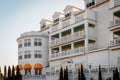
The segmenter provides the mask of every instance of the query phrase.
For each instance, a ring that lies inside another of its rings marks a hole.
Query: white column
[[[59,53],[61,53],[62,49],[60,45],[59,48]]]
[[[73,27],[72,29],[71,27],[71,33],[73,36],[74,31]]]
[[[74,48],[73,42],[71,42],[71,50],[75,49]]]
[[[88,22],[86,20],[85,25],[85,44],[84,49],[85,51],[84,52],[85,56],[86,68],[88,68]]]
[[[88,53],[88,22],[85,22],[85,31],[84,29],[85,33],[85,48],[84,46],[85,50],[85,53]]]
[[[75,19],[74,12],[71,12],[71,17],[70,24],[71,24],[75,23]]]
[[[59,34],[59,38],[61,41],[61,31]]]

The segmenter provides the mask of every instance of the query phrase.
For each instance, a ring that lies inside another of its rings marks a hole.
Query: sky
[[[19,35],[25,32],[32,31],[38,31],[40,30],[40,26],[39,23],[41,19],[45,19],[52,20],[52,15],[53,15],[55,11],[62,12],[63,12],[64,8],[68,5],[72,5],[82,9],[84,9],[84,0],[0,0],[0,66],[2,69],[3,70],[4,65],[17,65],[18,61],[18,57],[17,55],[18,53],[17,48],[17,43],[16,39],[21,36]]]

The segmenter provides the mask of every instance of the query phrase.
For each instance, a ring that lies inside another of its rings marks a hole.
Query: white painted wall
[[[48,36],[43,35],[39,32],[28,32],[26,35],[25,32],[23,36],[22,34],[18,39],[18,41],[21,40],[22,42],[22,48],[18,48],[18,56],[21,55],[22,55],[22,59],[20,61],[18,58],[18,64],[21,64],[23,66],[25,66],[23,65],[28,63],[31,64],[32,68],[31,73],[31,75],[34,75],[34,65],[37,63],[41,63],[43,66],[43,68],[47,66],[48,66]],[[40,50],[42,55],[42,58],[34,58],[34,51],[36,50]],[[36,38],[40,38],[42,43],[42,45],[40,46],[34,46],[34,39]],[[31,46],[27,47],[24,47],[24,40],[26,39],[31,39]],[[31,58],[24,59],[24,52],[27,51],[31,51]],[[21,71],[24,76],[24,69]],[[22,52],[20,55],[19,52]]]

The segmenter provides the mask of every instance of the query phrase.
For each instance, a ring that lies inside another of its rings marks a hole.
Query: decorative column
[[[85,41],[84,45],[85,44],[84,48],[85,60],[86,64],[86,68],[88,68],[88,45],[89,47],[88,42],[88,21],[86,21],[85,24],[85,39],[84,43]]]

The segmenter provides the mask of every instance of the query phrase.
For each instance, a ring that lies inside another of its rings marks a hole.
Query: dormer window
[[[59,18],[58,18],[54,20],[54,24],[55,23],[59,22]]]
[[[66,14],[65,13],[65,18],[67,18],[71,16],[71,12],[70,12]]]
[[[95,0],[90,0],[92,1],[88,2],[86,6],[87,6],[87,8],[94,5],[95,4]]]
[[[40,27],[42,28],[46,27],[45,26],[45,24]]]

